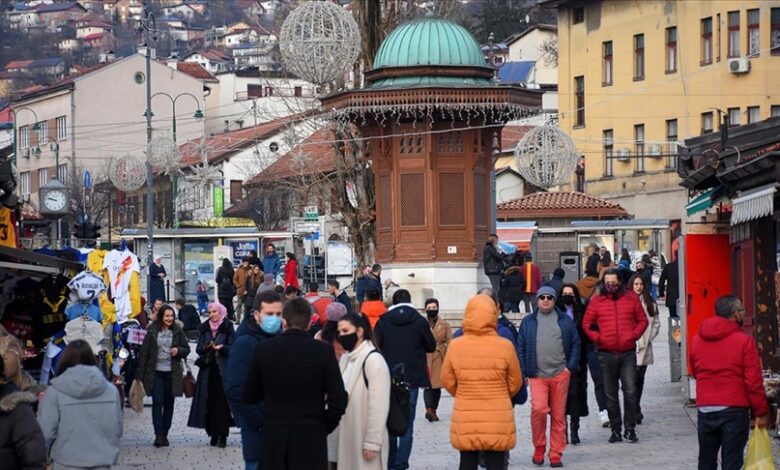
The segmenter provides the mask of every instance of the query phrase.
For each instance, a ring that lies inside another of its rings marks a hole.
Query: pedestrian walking
[[[677,302],[679,298],[679,277],[677,251],[675,251],[673,261],[665,265],[660,275],[658,287],[659,297],[665,300],[665,304],[668,309],[671,318],[677,318]]]
[[[630,262],[625,260],[621,260],[618,264],[617,268],[619,281],[627,290],[631,290],[630,286],[629,281],[631,277],[634,273],[631,269]]]
[[[235,322],[235,317],[233,301],[237,291],[233,281],[235,272],[230,259],[224,258],[221,265],[216,274],[215,281],[217,288],[217,293],[218,303],[226,307],[229,319]]]
[[[431,386],[427,368],[427,354],[436,351],[436,343],[428,322],[420,314],[411,303],[411,294],[406,289],[398,289],[393,296],[393,306],[377,322],[375,332],[375,340],[392,372],[399,364],[403,365],[404,377],[409,386],[410,398],[410,407],[409,422],[406,433],[402,436],[390,435],[389,470],[404,470],[409,468],[409,460],[413,444],[413,427],[419,389]]]
[[[362,470],[383,470],[387,468],[389,453],[389,438],[386,424],[390,405],[390,375],[388,367],[384,359],[372,342],[371,329],[361,315],[349,314],[339,319],[337,340],[346,351],[338,362],[346,390],[349,396],[347,407],[338,427],[328,438],[329,460],[337,469]]]
[[[149,298],[152,299],[160,299],[164,301],[166,298],[164,284],[164,280],[166,276],[166,271],[160,256],[155,256],[153,259],[153,263],[149,266],[148,273],[151,278],[151,288]]]
[[[300,287],[298,275],[298,265],[296,257],[292,252],[286,253],[287,261],[284,268],[285,272],[284,279],[284,284],[285,288],[293,287],[299,290]]]
[[[265,274],[270,274],[275,284],[277,276],[281,273],[281,261],[273,243],[269,243],[266,248],[266,253],[263,258],[262,263],[262,269]]]
[[[4,469],[13,470],[45,470],[47,463],[47,449],[44,437],[33,410],[38,401],[34,394],[22,391],[9,378],[4,360],[0,360],[0,459]]]
[[[57,368],[57,376],[51,382],[41,402],[38,422],[42,430],[54,469],[82,469],[109,468],[117,463],[119,452],[119,441],[123,431],[123,408],[117,388],[107,380],[98,368],[94,352],[86,341],[76,340],[69,343],[62,353]]]
[[[207,310],[207,306],[209,301],[207,289],[204,283],[199,280],[196,287],[196,299],[198,303],[198,311],[200,315],[205,315]]]
[[[330,344],[333,348],[334,355],[338,362],[345,351],[341,345],[336,341],[338,334],[338,322],[348,313],[346,307],[342,304],[337,302],[333,302],[326,307],[326,321],[322,329],[314,335],[314,339]]]
[[[381,290],[378,290],[374,285],[369,285],[364,292],[364,299],[360,306],[360,311],[368,317],[371,328],[374,328],[380,317],[386,313],[387,309],[384,302],[381,298]]]
[[[178,320],[182,323],[182,326],[189,339],[196,340],[198,335],[198,329],[201,323],[200,317],[194,306],[188,304],[184,298],[178,298],[175,302]]]
[[[233,324],[227,317],[227,309],[219,303],[211,303],[208,307],[208,319],[200,325],[196,352],[199,356],[194,365],[199,367],[195,391],[192,401],[188,422],[189,427],[204,429],[210,438],[210,446],[226,447],[230,427],[235,425],[227,400],[225,392],[225,379],[228,355],[235,339],[235,332]]]
[[[491,234],[487,239],[483,252],[483,269],[491,284],[491,287],[497,292],[499,292],[501,287],[501,274],[504,270],[504,257],[499,250],[498,237],[496,234]]]
[[[616,265],[612,259],[611,252],[602,247],[601,250],[601,258],[599,262],[598,268],[598,272],[599,278],[602,278],[605,271],[615,269]]]
[[[310,337],[306,331],[310,324],[311,308],[306,300],[297,298],[286,303],[283,308],[284,332],[277,338],[261,342],[255,347],[243,392],[244,402],[248,404],[263,402],[265,411],[261,457],[261,468],[323,470],[327,468],[327,435],[336,428],[347,406],[347,396],[338,366],[331,347]]]
[[[188,356],[190,349],[186,335],[181,327],[175,320],[174,310],[171,306],[163,305],[155,321],[150,324],[140,350],[138,365],[135,374],[135,380],[140,380],[146,393],[152,397],[153,406],[152,415],[155,434],[154,447],[169,446],[168,435],[171,427],[175,398],[183,395],[183,371],[182,360]]]
[[[565,272],[561,267],[554,269],[551,279],[543,284],[549,286],[556,290],[556,294],[560,294],[561,289],[564,283]]]
[[[607,399],[607,407],[612,433],[609,439],[610,443],[621,442],[624,437],[631,442],[639,441],[635,431],[637,404],[636,381],[637,368],[636,357],[636,342],[648,327],[648,320],[637,295],[628,290],[620,283],[617,270],[613,269],[604,273],[599,293],[590,299],[583,322],[584,333],[597,345],[599,360],[603,371],[605,392]],[[624,403],[625,416],[621,415],[620,403],[618,395],[619,385],[622,386]],[[620,434],[624,426],[625,434]]]
[[[365,292],[367,288],[372,287],[378,291],[380,296],[379,301],[383,300],[382,295],[383,288],[381,278],[381,272],[382,268],[380,264],[375,264],[372,266],[366,266],[360,279],[358,280],[356,288],[356,299],[361,306],[365,299]]]
[[[551,286],[542,286],[537,293],[537,309],[521,323],[518,339],[517,349],[522,369],[529,382],[531,398],[531,421],[532,437],[535,450],[531,461],[536,465],[542,465],[547,447],[547,420],[550,415],[550,436],[549,459],[551,467],[562,467],[562,456],[566,446],[566,410],[569,387],[572,373],[577,371],[579,366],[580,344],[574,321],[565,313],[555,309],[557,294]]]
[[[237,423],[241,431],[241,446],[246,470],[255,470],[259,468],[263,435],[264,412],[262,403],[249,404],[244,401],[242,396],[249,366],[255,347],[260,343],[278,335],[281,330],[282,298],[273,291],[264,291],[256,297],[251,313],[247,314],[237,329],[233,345],[229,351],[225,376],[225,392]]]
[[[585,308],[575,285],[568,283],[562,286],[556,305],[559,311],[564,313],[574,322],[575,330],[580,342],[580,356],[577,370],[571,372],[566,405],[566,413],[570,420],[570,435],[569,442],[573,445],[579,445],[581,441],[579,434],[581,418],[589,416],[587,393],[587,372],[588,368],[587,347],[590,342],[582,331],[582,322],[585,312]]]
[[[353,313],[352,303],[346,291],[340,289],[340,283],[335,279],[331,279],[327,281],[327,287],[328,291],[333,298],[334,302],[341,303],[347,309],[347,313]]]
[[[235,270],[233,281],[236,292],[237,303],[235,309],[236,318],[235,321],[237,324],[241,324],[242,315],[246,312],[245,301],[247,290],[247,279],[252,271],[248,257],[243,257],[240,265]],[[251,311],[251,302],[249,307]]]
[[[629,265],[632,261],[632,259],[629,252],[627,248],[622,248],[620,257],[619,261],[625,260],[629,262]]]
[[[698,436],[699,446],[698,469],[703,470],[717,470],[719,454],[723,470],[737,470],[743,467],[744,448],[747,442],[750,429],[749,410],[753,414],[757,427],[766,428],[769,422],[769,412],[767,399],[764,388],[761,362],[753,336],[742,332],[742,326],[745,310],[741,300],[735,296],[728,295],[718,298],[715,304],[715,316],[704,320],[698,333],[692,340],[690,354],[690,364],[696,383],[696,402],[698,409]]]
[[[594,243],[588,246],[588,257],[586,261],[585,270],[585,275],[598,278],[599,270],[600,258],[601,260],[599,246]]]
[[[525,255],[525,262],[521,267],[525,283],[523,290],[523,301],[526,314],[531,313],[536,302],[536,295],[539,289],[542,285],[542,274],[540,269],[537,265],[533,263],[533,257],[531,252],[527,252]]]
[[[650,293],[653,300],[655,301],[658,297],[657,293],[657,289],[652,280],[652,278],[655,268],[653,261],[650,254],[648,252],[642,256],[642,268],[641,272],[637,266],[637,272],[640,272],[645,282],[645,286]]]
[[[434,422],[439,421],[437,411],[441,396],[441,390],[443,387],[440,377],[443,364],[447,349],[452,339],[452,330],[448,322],[439,316],[439,301],[435,298],[425,300],[425,311],[431,331],[436,342],[436,348],[434,352],[427,354],[427,365],[429,372],[431,385],[423,391],[423,397],[426,410],[425,417],[429,422]]]
[[[523,299],[523,292],[525,285],[525,281],[522,269],[519,264],[513,264],[504,271],[499,294],[503,309],[516,313],[520,313],[520,304]]]
[[[656,338],[660,330],[660,322],[657,304],[653,300],[647,287],[644,276],[637,273],[630,279],[629,283],[633,291],[639,298],[648,321],[649,325],[640,338],[636,341],[637,369],[637,382],[636,386],[637,394],[637,401],[636,423],[641,426],[644,418],[642,411],[641,404],[647,368],[654,363],[652,341]]]
[[[250,265],[250,268],[245,283],[244,310],[244,315],[250,315],[253,310],[254,302],[257,295],[261,290],[270,290],[265,288],[260,290],[260,288],[264,283],[266,277],[262,270],[260,264]],[[271,289],[273,286],[272,276],[268,275],[268,278],[271,279]]]
[[[497,335],[498,312],[494,300],[486,295],[477,295],[468,301],[463,320],[463,336],[452,341],[445,357],[441,373],[441,382],[454,398],[450,435],[451,445],[460,452],[460,470],[474,470],[478,468],[479,454],[483,453],[487,470],[499,470],[505,468],[506,453],[516,445],[516,429],[511,398],[521,387],[522,375],[516,351],[511,342]]]

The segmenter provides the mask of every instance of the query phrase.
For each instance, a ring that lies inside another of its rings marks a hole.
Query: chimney
[[[116,58],[115,52],[113,50],[109,50],[104,52],[99,55],[99,63],[108,63],[113,62]]]

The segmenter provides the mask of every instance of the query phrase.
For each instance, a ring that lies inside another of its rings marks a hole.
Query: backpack
[[[402,436],[406,434],[411,411],[410,408],[410,395],[408,383],[404,381],[404,366],[402,363],[396,365],[391,372],[390,399],[389,411],[387,421],[387,428],[390,434],[396,436]],[[374,348],[365,358],[362,366],[362,370],[365,386],[368,387],[368,381],[365,370],[365,362],[372,353],[380,353]]]

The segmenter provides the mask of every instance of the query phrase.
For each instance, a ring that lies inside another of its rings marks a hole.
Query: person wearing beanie
[[[570,379],[572,372],[577,372],[580,354],[580,343],[573,319],[564,313],[559,313],[555,306],[558,294],[554,288],[549,286],[542,286],[536,293],[537,309],[522,321],[518,335],[517,348],[523,374],[529,379],[531,402],[531,423],[533,444],[535,449],[532,460],[535,465],[544,465],[544,455],[547,448],[547,415],[551,417],[549,459],[551,467],[562,467],[562,455],[566,445],[566,423],[565,412]]]
[[[620,283],[625,287],[628,287],[628,283],[633,273],[631,269],[630,261],[624,259],[619,261],[618,266],[618,275]]]
[[[329,343],[333,348],[337,361],[341,358],[345,351],[343,347],[337,340],[339,334],[338,329],[338,323],[348,312],[346,307],[341,303],[335,301],[327,305],[325,310],[326,322],[322,329],[315,334],[314,339]]]
[[[551,279],[546,282],[545,285],[553,288],[559,296],[563,284],[563,280],[565,276],[565,272],[561,267],[554,269]]]

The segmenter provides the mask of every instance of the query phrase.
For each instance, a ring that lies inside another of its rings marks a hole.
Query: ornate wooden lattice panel
[[[463,154],[464,150],[463,131],[454,131],[438,135],[436,139],[436,150],[438,154],[449,155],[459,155]]]
[[[416,226],[425,225],[426,221],[425,186],[424,173],[407,173],[400,175],[400,188],[404,188],[400,191],[401,211],[401,226]]]
[[[381,209],[380,210],[380,228],[392,228],[392,193],[391,184],[392,180],[391,175],[381,175],[379,179],[381,184],[379,186],[381,195],[380,200]]]
[[[424,135],[418,133],[416,134],[405,134],[398,138],[398,147],[399,155],[403,156],[422,155],[425,149]]]
[[[465,198],[464,177],[463,173],[448,172],[439,174],[439,220],[441,225],[465,225]]]
[[[485,209],[485,176],[476,172],[473,176],[473,195],[474,225],[478,227],[487,225],[487,220],[488,216]]]

